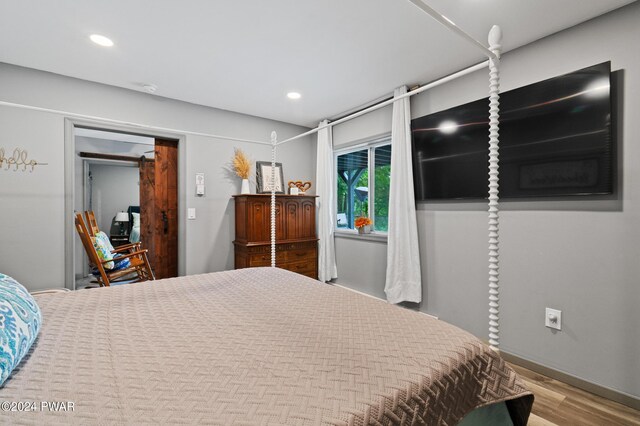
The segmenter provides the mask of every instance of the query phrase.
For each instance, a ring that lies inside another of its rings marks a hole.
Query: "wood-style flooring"
[[[629,407],[609,400],[516,365],[510,364],[525,382],[528,388],[533,392],[535,399],[529,422],[529,426],[569,425],[592,426],[640,425],[640,412]]]

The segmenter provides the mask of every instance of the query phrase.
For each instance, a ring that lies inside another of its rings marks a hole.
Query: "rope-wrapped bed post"
[[[495,351],[499,351],[499,111],[499,61],[501,50],[502,30],[497,26],[493,26],[489,33],[488,41],[490,50],[497,56],[489,59],[490,78],[489,111],[489,199],[488,206],[489,218],[488,222],[489,228],[489,346]]]
[[[270,225],[271,247],[271,267],[276,267],[276,215],[275,176],[276,156],[277,134],[274,130],[271,134],[271,177],[270,175],[271,192]]]

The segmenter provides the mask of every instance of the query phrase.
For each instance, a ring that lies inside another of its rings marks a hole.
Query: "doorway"
[[[74,205],[76,211],[94,211],[100,230],[108,236],[114,246],[140,241],[143,248],[148,250],[149,259],[157,279],[178,276],[178,144],[176,140],[163,139],[124,133],[76,127],[74,137],[76,173],[76,186]],[[76,288],[83,288],[91,279],[87,257],[75,234],[74,252]]]
[[[94,159],[83,159],[83,206],[79,211],[93,211],[97,222],[98,228],[108,236],[113,246],[117,247],[135,241],[132,231],[135,233],[134,221],[131,212],[139,210],[139,172],[137,163],[121,161]],[[80,287],[87,283],[90,273],[87,256],[82,246],[76,246],[76,250],[80,251],[78,258],[83,260],[76,266],[82,269],[82,276],[77,276],[76,287]]]

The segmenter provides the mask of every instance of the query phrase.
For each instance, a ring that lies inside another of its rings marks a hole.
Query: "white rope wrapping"
[[[271,174],[270,178],[271,188],[270,228],[271,240],[271,267],[276,267],[276,207],[275,184],[276,149],[277,141],[277,134],[274,130],[271,134]]]
[[[498,59],[490,59],[489,63],[490,75],[489,118],[489,196],[488,209],[489,217],[488,221],[489,251],[489,343],[491,349],[498,351],[499,343],[499,111],[499,61],[502,35],[499,26],[493,26],[489,34],[489,42],[490,48],[496,55]]]

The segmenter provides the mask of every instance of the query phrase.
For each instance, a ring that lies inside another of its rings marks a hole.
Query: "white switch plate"
[[[204,173],[196,173],[196,196],[200,196],[200,197],[204,196],[205,192],[205,180]],[[195,215],[194,218],[195,220]]]
[[[194,208],[188,208],[188,217],[186,217],[190,220],[192,220],[196,219],[196,209]]]
[[[562,312],[559,310],[550,308],[545,308],[545,326],[554,329],[561,330],[561,316]]]

